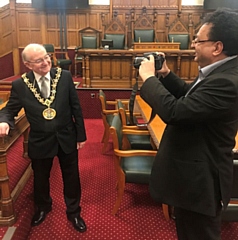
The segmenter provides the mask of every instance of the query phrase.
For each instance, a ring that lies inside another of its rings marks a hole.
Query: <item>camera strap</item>
[[[153,120],[156,114],[152,108],[152,110],[149,121],[145,123],[136,123],[134,120],[134,106],[135,100],[138,90],[138,72],[137,70],[136,82],[133,87],[130,98],[129,103],[129,109],[130,123],[131,125],[135,125],[142,129],[146,129],[148,124]]]

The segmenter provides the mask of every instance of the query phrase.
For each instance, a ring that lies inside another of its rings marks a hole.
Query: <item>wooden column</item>
[[[10,12],[11,16],[12,34],[12,42],[13,44],[12,49],[13,55],[13,59],[14,75],[19,75],[20,73],[20,61],[18,45],[17,30],[17,25],[16,18],[17,20],[16,13],[16,0],[10,0]]]

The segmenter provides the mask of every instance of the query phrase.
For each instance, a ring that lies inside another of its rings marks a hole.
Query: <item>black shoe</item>
[[[50,208],[46,210],[40,210],[42,209],[37,210],[33,217],[31,222],[31,226],[35,226],[39,225],[45,220],[46,216],[52,209],[53,208]]]
[[[74,228],[78,231],[82,233],[86,231],[87,229],[86,225],[83,219],[79,216],[80,217],[76,217],[74,218],[68,217],[68,220],[72,222]]]

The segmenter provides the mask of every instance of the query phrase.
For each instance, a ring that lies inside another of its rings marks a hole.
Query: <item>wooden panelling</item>
[[[9,9],[4,10],[6,11],[0,13],[0,50],[0,56],[4,55],[5,52],[5,54],[10,52],[11,50],[12,52],[12,33],[11,18]]]
[[[92,49],[83,49],[79,50],[79,54],[83,56],[82,70],[83,74],[83,87],[90,88],[132,88],[136,81],[136,70],[133,66],[133,61],[136,56],[142,56],[144,52],[148,51],[148,49],[130,50],[114,50]],[[197,77],[198,71],[197,63],[193,61],[194,55],[194,50],[179,50],[163,49],[166,55],[166,60],[168,67],[185,81],[192,81]],[[139,86],[143,83],[139,78]],[[153,50],[158,52],[158,49]]]
[[[19,59],[19,62],[14,62],[14,73],[9,73],[9,75],[18,74],[22,72],[20,58],[17,57],[20,49],[24,48],[28,44],[33,42],[38,43],[50,43],[54,44],[56,48],[60,48],[65,47],[65,42],[68,49],[73,49],[79,45],[79,35],[78,31],[83,28],[91,27],[100,31],[100,41],[103,37],[102,34],[105,24],[109,24],[111,20],[115,17],[125,26],[127,33],[127,45],[129,49],[133,44],[132,35],[132,27],[134,22],[143,14],[146,9],[146,16],[153,21],[156,36],[154,41],[163,42],[167,41],[167,35],[166,28],[171,24],[179,17],[185,24],[187,28],[191,27],[193,35],[197,32],[206,13],[201,6],[178,6],[179,1],[175,0],[111,0],[112,6],[98,5],[91,5],[89,9],[67,10],[65,14],[66,20],[64,28],[66,24],[66,32],[60,33],[60,16],[59,11],[52,10],[47,12],[43,10],[33,9],[30,3],[16,3],[13,1],[8,5],[0,9],[0,46],[5,46],[0,48],[0,58],[12,52],[14,61]],[[62,34],[64,39],[62,42]]]

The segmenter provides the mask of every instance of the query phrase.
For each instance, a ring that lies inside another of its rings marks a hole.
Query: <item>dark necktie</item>
[[[48,98],[48,94],[49,96],[48,92],[47,81],[46,83],[47,79],[47,77],[46,79],[43,75],[40,79],[41,83],[41,94],[43,97],[44,98]]]

